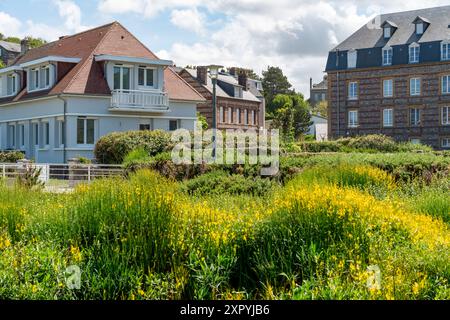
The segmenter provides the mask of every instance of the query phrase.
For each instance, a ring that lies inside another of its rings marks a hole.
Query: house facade
[[[426,144],[438,149],[450,149],[450,19],[450,6],[382,15],[373,21],[364,26],[329,53],[326,70],[328,74],[329,118],[329,135],[334,138],[346,136],[373,134],[384,134],[392,137],[399,141],[407,141]]]
[[[0,61],[6,66],[11,63],[20,55],[21,51],[21,45],[19,44],[3,41],[0,40]]]
[[[328,77],[326,74],[323,79],[320,83],[314,84],[313,85],[313,80],[314,79],[310,78],[310,97],[309,102],[311,106],[315,106],[321,102],[325,101],[325,103],[328,99]]]
[[[241,72],[237,74],[236,68],[231,68],[230,72],[220,72],[218,76],[216,89],[217,101],[217,128],[221,130],[234,129],[239,129],[243,130],[252,129],[257,129],[265,127],[265,101],[262,92],[262,84],[259,80],[249,79],[246,72]],[[202,95],[207,102],[198,104],[197,111],[206,118],[210,129],[212,126],[213,115],[212,100],[213,84],[207,67],[200,66],[195,69],[183,68],[178,70],[179,75]]]
[[[71,36],[61,37],[59,40],[25,52],[12,65],[0,70],[0,150],[22,150],[28,158],[40,163],[64,163],[75,157],[94,158],[93,152],[96,141],[102,136],[114,131],[145,130],[174,130],[178,128],[195,129],[197,103],[205,101],[202,96],[171,69],[172,62],[160,59],[147,48],[118,22],[109,24]]]

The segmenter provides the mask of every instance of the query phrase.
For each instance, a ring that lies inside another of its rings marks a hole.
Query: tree
[[[315,105],[312,109],[313,113],[317,114],[323,117],[328,117],[328,102],[326,101],[321,101]]]
[[[206,117],[201,114],[198,111],[197,114],[197,120],[203,130],[207,130],[208,128],[208,123]]]
[[[308,131],[309,127],[312,125],[309,105],[301,94],[293,94],[289,95],[283,94],[278,94],[273,100],[273,104],[276,109],[274,113],[273,127],[280,129],[283,140],[288,142],[299,138]]]
[[[0,69],[5,67],[5,66],[3,62],[3,61],[0,60]]]
[[[291,94],[295,92],[291,88],[292,86],[289,82],[287,78],[279,67],[273,67],[269,66],[267,71],[263,71],[263,80],[262,80],[264,92],[264,96],[266,100],[268,112],[273,112],[276,110],[276,106],[273,103],[274,98],[279,94]]]
[[[34,38],[30,36],[25,37],[25,39],[28,40],[28,41],[30,48],[36,48],[41,46],[47,43],[44,39],[40,38]],[[0,33],[0,40],[2,40],[8,42],[20,44],[21,43],[21,39],[18,37],[12,37],[14,36],[6,37]]]

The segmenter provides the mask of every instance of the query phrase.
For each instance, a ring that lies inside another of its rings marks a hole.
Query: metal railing
[[[113,90],[112,93],[111,108],[116,109],[141,109],[159,111],[169,111],[169,101],[168,94],[164,92],[158,91],[127,90]]]
[[[26,170],[31,168],[40,170],[39,179],[42,182],[47,186],[65,188],[71,188],[80,183],[89,183],[98,179],[116,177],[122,177],[125,175],[125,171],[122,166],[118,165],[90,164],[45,164],[23,163],[0,163],[0,179],[2,178],[7,181],[15,180],[26,172]]]

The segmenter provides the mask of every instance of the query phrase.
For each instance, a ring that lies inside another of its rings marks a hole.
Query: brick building
[[[360,29],[330,52],[326,69],[328,73],[329,119],[329,135],[334,138],[346,136],[373,134],[384,134],[392,137],[399,141],[421,142],[437,149],[450,149],[450,6],[441,7],[382,15]]]
[[[216,90],[217,94],[217,127],[222,130],[231,129],[248,129],[252,128],[257,129],[265,126],[265,103],[264,98],[261,92],[262,86],[259,80],[249,79],[245,72],[238,73],[236,68],[231,68],[229,73],[224,72],[220,72],[218,77]],[[212,120],[213,116],[212,109],[212,81],[207,67],[200,66],[195,69],[183,68],[178,68],[177,71],[181,77],[205,98],[207,102],[198,104],[197,111],[201,114],[206,117],[209,127],[212,127]]]

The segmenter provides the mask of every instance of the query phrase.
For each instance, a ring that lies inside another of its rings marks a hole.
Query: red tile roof
[[[82,59],[49,91],[42,92],[40,96],[62,94],[110,94],[110,90],[103,74],[102,65],[94,60],[95,55],[103,54],[107,55],[126,56],[136,58],[159,59],[156,55],[144,45],[132,34],[117,21],[109,24],[73,35],[64,37],[59,40],[29,51],[24,55],[19,57],[12,65],[16,65],[50,56],[74,57]],[[194,101],[203,101],[204,99],[199,93],[168,67],[165,71],[165,89],[168,93],[171,100]],[[35,97],[37,95],[30,95],[24,90],[11,100],[13,101]],[[0,103],[5,102],[3,98]]]

